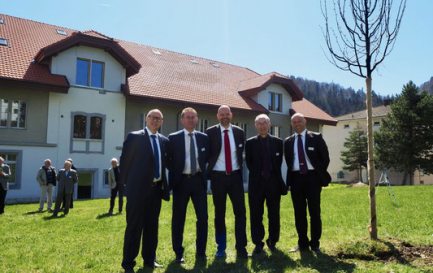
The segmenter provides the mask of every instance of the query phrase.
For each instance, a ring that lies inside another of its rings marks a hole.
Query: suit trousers
[[[238,252],[246,252],[245,248],[247,244],[246,229],[246,217],[245,198],[242,178],[240,170],[232,172],[229,176],[222,172],[212,171],[211,186],[213,198],[213,202],[215,207],[215,236],[218,247],[218,251],[224,251],[226,247],[226,226],[225,222],[226,204],[227,194],[231,200],[235,219],[235,233],[236,243],[235,247]]]
[[[0,214],[3,214],[4,212],[5,205],[5,201],[7,193],[7,190],[4,190],[2,186],[0,184]]]
[[[279,241],[280,231],[280,202],[281,198],[279,181],[271,178],[269,179],[261,178],[260,180],[256,180],[255,183],[250,183],[248,192],[249,200],[250,213],[251,235],[253,243],[257,246],[262,248],[264,245],[263,240],[265,235],[265,231],[263,223],[264,206],[265,200],[268,213],[268,238],[271,243],[274,244]]]
[[[40,185],[41,192],[40,201],[39,205],[40,203],[39,209],[42,210],[43,210],[45,202],[46,200],[47,202],[47,209],[51,210],[52,208],[52,200],[53,184],[48,184],[46,185]]]
[[[123,208],[123,202],[124,190],[124,186],[119,183],[116,183],[116,187],[112,189],[111,189],[110,208],[110,212],[112,212],[114,208],[115,200],[116,196],[118,195],[119,212],[122,212]]]
[[[63,190],[64,191],[58,191],[57,194],[55,206],[55,210],[54,212],[55,214],[59,212],[60,210],[60,209],[61,204],[64,209],[64,213],[65,215],[69,213],[70,205],[71,201],[70,201],[72,197],[72,193],[67,193]]]
[[[291,194],[295,217],[295,224],[298,235],[298,245],[301,249],[305,249],[309,247],[316,248],[320,246],[320,240],[322,231],[321,212],[320,203],[321,187],[318,175],[316,171],[308,171],[308,174],[301,174],[298,172],[293,172],[292,175],[293,180],[291,186]],[[307,205],[310,217],[310,232],[311,238],[309,241],[307,233],[308,228],[307,215]]]
[[[191,198],[195,211],[197,219],[196,224],[196,256],[205,256],[208,232],[207,194],[205,185],[203,182],[202,174],[200,173],[193,176],[188,176],[184,175],[182,181],[173,188],[172,221],[172,243],[173,249],[177,257],[183,256],[184,249],[182,245],[187,207],[188,203]]]
[[[158,241],[158,223],[161,207],[161,194],[160,183],[151,186],[145,196],[133,199],[128,196],[126,207],[126,221],[127,223],[124,237],[123,256],[122,267],[126,270],[133,269],[136,263],[134,259],[138,256],[141,241],[142,248],[141,252],[143,260],[145,264],[154,264],[156,257],[156,252]]]

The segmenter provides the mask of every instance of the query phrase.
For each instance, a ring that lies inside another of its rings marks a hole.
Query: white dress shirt
[[[189,135],[190,132],[185,129],[183,129],[184,133],[185,145],[185,164],[183,172],[183,174],[191,174],[191,162],[190,157],[191,159],[190,152],[191,138]],[[198,150],[197,141],[195,133],[196,132],[195,130],[192,132],[195,145],[196,166],[196,172],[201,172],[200,167],[198,161]]]
[[[161,180],[162,178],[162,174],[161,170],[162,166],[161,155],[161,151],[160,147],[158,134],[153,134],[146,126],[145,130],[146,129],[149,136],[149,140],[151,144],[152,149],[154,150],[156,148],[153,145],[153,141],[151,135],[155,135],[156,136],[156,140],[157,148],[159,152],[159,159],[158,157],[159,163],[159,179],[155,179],[155,177],[153,182],[157,182]]]
[[[220,153],[213,169],[215,171],[226,171],[225,159],[225,155],[224,134],[224,130],[226,130],[227,129],[220,125],[221,133],[221,144],[222,142]],[[228,129],[227,127],[230,144],[231,151],[232,171],[235,171],[240,169],[239,162],[238,164],[236,149],[237,149],[235,141],[231,124],[230,125]]]
[[[294,146],[294,158],[292,167],[292,171],[300,171],[299,165],[298,150],[298,136],[299,134],[296,133],[295,135]],[[314,168],[312,165],[306,152],[305,146],[306,144],[306,130],[307,132],[306,128],[301,134],[302,141],[305,157],[307,164],[308,170],[314,170]]]

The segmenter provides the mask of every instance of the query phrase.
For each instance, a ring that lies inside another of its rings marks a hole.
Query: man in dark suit
[[[70,203],[72,196],[74,185],[76,183],[78,183],[78,179],[77,172],[71,168],[73,164],[69,161],[67,159],[64,163],[64,168],[60,170],[57,176],[58,185],[57,186],[57,194],[54,213],[53,211],[53,216],[55,217],[59,214],[61,204],[63,203],[64,211],[64,215],[67,215],[69,213]]]
[[[266,243],[270,250],[274,252],[276,243],[279,241],[280,229],[280,205],[281,195],[287,194],[287,189],[281,174],[281,167],[283,155],[283,141],[279,138],[268,134],[271,123],[269,117],[265,114],[259,114],[255,120],[255,125],[258,135],[247,139],[245,150],[246,156],[246,163],[249,170],[249,186],[248,191],[250,212],[251,234],[252,240],[255,245],[253,256],[263,253],[265,230],[263,224],[264,202],[266,202],[268,213],[268,230],[269,234]]]
[[[298,245],[290,251],[304,251],[310,248],[315,252],[320,252],[320,241],[322,230],[320,202],[320,195],[322,186],[326,187],[330,182],[331,178],[327,170],[330,160],[327,146],[321,134],[312,132],[306,130],[306,119],[301,113],[295,113],[290,120],[295,133],[286,139],[284,143],[285,157],[288,169],[287,172],[287,183],[290,188],[294,209],[296,230],[298,234]],[[311,238],[309,239],[307,233],[308,227],[306,211],[308,207],[310,218],[310,228]]]
[[[3,157],[0,157],[0,214],[3,214],[4,212],[6,196],[7,192],[9,188],[9,182],[8,182],[11,175],[11,171],[9,166],[3,162],[5,161]]]
[[[232,203],[235,220],[235,227],[236,249],[238,258],[247,258],[248,254],[246,250],[247,241],[246,234],[246,214],[244,192],[242,174],[243,154],[245,138],[244,131],[240,128],[231,124],[231,121],[233,116],[230,107],[226,105],[223,105],[218,108],[217,117],[220,123],[211,127],[206,130],[210,144],[210,155],[208,169],[211,181],[211,186],[215,211],[215,237],[217,245],[217,249],[216,258],[225,258],[226,240],[227,240],[226,231],[225,219],[226,207],[226,200],[228,195]]]
[[[156,252],[158,241],[158,223],[161,206],[161,199],[169,200],[169,191],[165,175],[166,150],[168,143],[168,139],[164,136],[158,133],[163,121],[163,116],[160,110],[154,109],[148,112],[146,116],[146,129],[129,133],[123,144],[122,153],[120,159],[120,183],[126,186],[127,193],[126,220],[127,223],[125,231],[122,266],[126,272],[134,272],[132,268],[136,265],[135,259],[138,254],[140,246],[140,241],[142,241],[142,255],[144,266],[152,268],[163,267],[156,262]]]
[[[206,165],[208,159],[209,145],[209,141],[206,134],[196,131],[195,128],[198,122],[198,118],[196,110],[192,108],[185,108],[181,113],[181,122],[184,129],[169,135],[169,147],[168,151],[169,173],[169,179],[170,187],[173,191],[172,222],[172,244],[176,257],[176,263],[185,263],[183,255],[184,249],[182,245],[187,206],[190,198],[191,198],[196,214],[197,219],[196,224],[196,258],[202,260],[206,260],[206,249],[208,229],[207,194]]]

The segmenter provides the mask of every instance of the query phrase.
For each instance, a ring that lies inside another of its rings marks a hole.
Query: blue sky
[[[346,87],[352,87],[356,90],[365,87],[364,79],[335,68],[325,57],[326,48],[321,30],[324,22],[320,10],[319,0],[154,0],[77,0],[71,1],[37,0],[0,1],[0,13],[79,30],[93,29],[115,38],[130,41],[246,67],[263,74],[274,71],[287,75],[292,75],[323,82],[334,82]],[[418,85],[430,79],[433,75],[433,0],[408,0],[407,6],[402,25],[394,49],[373,75],[373,89],[381,95],[400,93],[404,84],[411,80]]]

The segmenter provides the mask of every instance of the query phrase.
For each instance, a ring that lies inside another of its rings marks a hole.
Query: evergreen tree
[[[362,169],[367,167],[368,152],[367,151],[367,138],[366,133],[362,130],[357,128],[351,131],[349,135],[345,140],[344,144],[345,150],[342,151],[340,159],[343,161],[344,165],[343,169],[351,171],[357,170],[358,176],[358,181],[363,182],[362,173]]]
[[[391,105],[391,112],[383,121],[381,128],[375,135],[376,149],[376,158],[377,162],[381,168],[393,168],[398,171],[404,172],[403,185],[407,182],[406,178],[409,177],[409,184],[413,185],[413,178],[415,170],[421,170],[425,173],[433,173],[433,97],[425,92],[420,93],[414,82],[410,82],[403,87],[402,93]]]

